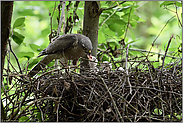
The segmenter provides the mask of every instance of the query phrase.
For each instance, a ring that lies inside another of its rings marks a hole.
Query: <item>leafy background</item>
[[[100,17],[99,23],[98,44],[106,44],[106,42],[110,42],[110,44],[114,47],[115,45],[120,46],[118,42],[125,37],[125,41],[126,44],[131,44],[130,48],[135,49],[149,50],[152,47],[152,52],[160,53],[164,53],[165,49],[167,45],[168,41],[172,34],[174,34],[175,38],[173,38],[169,48],[170,52],[176,51],[182,40],[182,28],[180,27],[177,16],[170,20],[157,39],[154,47],[151,45],[167,22],[170,18],[176,15],[173,11],[176,11],[174,1],[143,1],[139,2],[133,1],[127,1],[127,2],[112,9],[107,10],[102,13]],[[36,58],[39,52],[45,48],[46,48],[49,43],[49,36],[51,28],[50,25],[50,18],[53,13],[54,7],[59,4],[59,1],[14,1],[14,7],[12,21],[12,26],[13,32],[12,39],[13,37],[12,46],[14,51],[17,55],[22,66],[22,67],[26,67],[29,59],[29,69],[40,60],[40,58]],[[76,33],[82,30],[83,19],[84,11],[84,1],[81,1],[77,10],[77,14],[79,18],[74,25],[72,33]],[[114,2],[108,1],[101,1],[100,3],[102,8],[107,8],[113,5],[118,5],[120,1],[119,2],[115,1]],[[57,30],[58,24],[57,19],[59,12],[55,10],[53,18],[53,29]],[[74,9],[74,5],[75,1],[72,1],[69,11],[65,11],[65,18],[69,17],[73,13]],[[176,1],[176,5],[178,6],[177,11],[180,20],[182,11],[180,1]],[[129,13],[130,15],[130,25],[127,31],[127,35],[125,36],[127,23],[128,25]],[[130,54],[133,56],[140,54],[140,52],[134,51],[130,51]],[[153,59],[157,59],[158,56],[154,56]],[[12,55],[11,59],[15,61]],[[167,64],[169,62],[167,58],[166,60]],[[67,0],[66,7],[69,3]],[[16,65],[17,67],[16,62],[12,62]],[[164,8],[167,7],[168,9]]]
[[[150,51],[148,50],[152,47],[151,52],[160,53],[164,54],[168,41],[173,33],[174,37],[170,45],[168,55],[172,55],[179,50],[181,50],[182,34],[182,27],[180,26],[182,15],[182,5],[180,1],[143,1],[139,2],[135,1],[128,1],[121,5],[117,5],[121,2],[113,1],[101,1],[100,3],[102,8],[107,8],[114,4],[118,6],[112,9],[106,10],[102,13],[100,17],[99,24],[98,43],[106,46],[108,41],[112,47],[116,46],[120,49],[119,41],[125,39],[126,46],[130,43],[130,49],[129,55],[132,56],[141,55],[142,50]],[[18,57],[21,64],[21,67],[26,69],[28,63],[29,65],[28,70],[42,58],[37,58],[38,53],[48,46],[49,42],[49,36],[51,29],[50,18],[53,13],[54,8],[59,4],[59,1],[14,1],[14,7],[11,28],[11,34],[12,38],[11,43],[13,50]],[[71,33],[76,33],[81,32],[82,28],[84,11],[84,1],[80,1],[77,11],[78,19],[74,25]],[[74,5],[76,1],[72,1],[68,11],[65,11],[65,18],[71,17],[75,9]],[[58,24],[57,18],[60,12],[56,11],[55,10],[53,18],[53,29],[57,30]],[[18,66],[13,55],[10,53],[11,64],[18,69]],[[18,121],[24,121],[29,117],[21,117]],[[156,56],[150,57],[156,61],[159,55],[154,55]],[[167,57],[164,63],[169,63],[170,59]],[[126,28],[129,21],[130,25],[126,34]],[[177,6],[177,16],[175,12],[176,8],[174,4],[175,2]],[[160,112],[158,108],[157,110],[153,111],[157,114]],[[155,44],[153,47],[151,45],[156,38]],[[179,53],[173,56],[181,57]],[[139,49],[140,51],[134,51],[131,49]],[[7,66],[7,59],[5,59],[5,66]],[[14,94],[14,91],[10,91],[9,94]],[[39,112],[37,117],[40,118],[41,117]],[[66,5],[70,4],[67,0]],[[162,62],[161,59],[157,66]],[[6,90],[8,87],[6,84],[5,86]],[[103,47],[99,45],[100,48],[104,48]],[[111,60],[106,58],[105,60]],[[158,34],[160,36],[157,38]],[[7,81],[5,79],[5,84]],[[170,20],[174,16],[174,18]],[[116,60],[119,58],[115,58]],[[164,25],[165,27],[163,30]]]

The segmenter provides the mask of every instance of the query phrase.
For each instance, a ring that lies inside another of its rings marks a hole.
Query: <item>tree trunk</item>
[[[100,2],[98,1],[85,1],[84,13],[83,30],[83,34],[90,38],[90,39],[92,42],[93,49],[92,50],[92,55],[96,57],[97,55],[98,38],[98,29],[99,21],[99,17],[101,13],[100,8]],[[83,61],[81,65],[85,67],[89,66],[88,65],[88,61],[84,60],[81,61]]]
[[[1,4],[1,37],[2,35],[1,40],[1,54],[2,52],[1,57],[2,55],[1,60],[1,82],[3,82],[3,74],[4,62],[6,54],[7,48],[7,42],[9,37],[11,25],[11,21],[13,9],[13,1],[2,1]],[[5,112],[2,112],[3,111],[5,110],[1,110],[1,116],[3,122],[6,118]],[[3,104],[2,105],[1,103],[1,108],[4,109]],[[2,103],[2,101],[0,102]]]

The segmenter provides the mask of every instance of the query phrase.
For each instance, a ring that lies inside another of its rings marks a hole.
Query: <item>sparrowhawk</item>
[[[66,35],[62,35],[56,38],[49,44],[47,48],[40,52],[38,57],[45,55],[40,62],[37,63],[32,69],[29,73],[28,76],[32,76],[31,77],[38,73],[38,72],[48,64],[54,59],[62,59],[66,64],[68,61],[69,60],[73,60],[73,65],[76,65],[79,58],[85,56],[86,54],[89,59],[93,57],[91,57],[92,44],[89,38],[81,34],[64,34]]]

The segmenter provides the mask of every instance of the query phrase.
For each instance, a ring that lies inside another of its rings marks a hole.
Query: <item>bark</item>
[[[13,9],[13,1],[2,1],[1,4],[1,37],[2,35],[1,40],[1,54],[2,52],[1,57],[1,82],[3,82],[3,74],[4,62],[6,54],[7,48],[7,42],[9,37],[11,25],[11,21]],[[5,112],[1,112],[1,117],[3,122],[6,118]],[[1,104],[1,108],[4,109],[3,105]],[[2,103],[2,101],[0,102]]]
[[[83,30],[83,34],[90,38],[91,42],[92,40],[92,45],[93,47],[92,52],[91,54],[96,57],[97,55],[98,38],[98,33],[99,17],[101,13],[100,4],[100,2],[98,1],[85,1],[84,13]],[[88,65],[88,62],[85,60],[81,60],[83,61],[81,65],[85,67],[89,66]]]

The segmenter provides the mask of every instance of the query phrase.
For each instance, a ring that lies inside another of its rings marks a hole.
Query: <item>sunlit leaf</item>
[[[34,53],[32,52],[20,52],[16,55],[20,58],[24,57],[29,59],[30,58],[34,56]]]
[[[114,31],[115,33],[116,31],[117,36],[121,36],[123,34],[122,30],[121,25],[115,23],[113,24],[112,24],[108,26],[110,30]]]
[[[154,113],[158,114],[156,115],[160,114],[161,115],[162,114],[162,110],[160,109],[156,109],[158,108],[154,109]]]
[[[28,121],[29,117],[23,116],[19,118],[19,122],[24,122]]]
[[[97,42],[102,43],[106,43],[105,37],[103,32],[101,31],[103,30],[99,30],[98,34],[98,38],[101,39]]]
[[[20,17],[22,18],[19,18],[15,21],[13,25],[13,29],[17,27],[19,27],[23,25],[25,21],[25,17]]]
[[[136,36],[132,29],[129,29],[131,33],[131,36],[132,40],[136,40]]]
[[[30,46],[32,50],[37,51],[39,51],[40,53],[41,49],[40,46],[39,46],[35,44],[29,44],[29,46]]]
[[[178,1],[164,1],[161,5],[160,3],[160,7],[165,6],[174,5],[175,4],[177,6],[182,7],[182,4],[180,0],[180,2]]]

